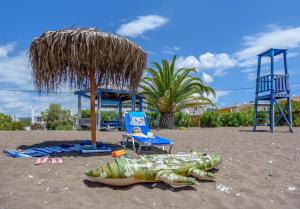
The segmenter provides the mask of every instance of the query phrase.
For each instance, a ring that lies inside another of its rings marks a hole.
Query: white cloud
[[[220,97],[227,96],[230,94],[230,91],[216,91],[216,97]]]
[[[177,68],[183,67],[190,68],[195,68],[198,70],[212,69],[212,75],[217,76],[223,75],[226,71],[224,70],[232,68],[236,66],[240,68],[243,72],[248,74],[248,78],[252,80],[255,76],[256,67],[257,63],[257,55],[270,48],[284,48],[289,49],[288,58],[294,57],[300,55],[297,51],[300,47],[300,27],[281,27],[274,25],[268,25],[266,31],[259,33],[243,37],[242,41],[243,49],[231,55],[225,53],[213,54],[209,52],[202,54],[198,58],[195,56],[179,57],[176,64]],[[264,66],[270,61],[267,59],[262,59],[262,65]],[[282,59],[281,57],[276,57],[274,61],[278,61]]]
[[[164,50],[162,52],[166,54],[168,54],[175,55],[180,49],[180,48],[176,46],[172,47],[168,47],[166,46]]]
[[[7,57],[7,56],[10,52],[14,50],[15,46],[15,44],[13,43],[9,43],[5,45],[0,45],[0,58]]]
[[[208,94],[208,98],[212,100],[213,102],[217,103],[219,102],[221,97],[227,96],[232,92],[228,91],[216,91],[216,95],[214,98],[214,96],[210,94],[209,96]]]
[[[194,56],[189,56],[185,57],[179,57],[176,61],[176,68],[194,68],[198,70],[199,70],[200,66],[200,61]]]
[[[247,68],[240,70],[245,73],[251,73],[256,72],[257,69],[255,68]]]
[[[222,97],[227,96],[232,92],[228,91],[216,91],[216,99],[215,97],[214,102],[219,102],[219,99]]]
[[[12,115],[16,115],[18,117],[30,116],[31,112],[31,107],[34,106],[37,113],[44,111],[48,108],[49,104],[54,103],[61,104],[64,108],[68,108],[73,110],[73,114],[77,112],[77,96],[71,94],[60,94],[42,95],[38,96],[36,93],[18,92],[0,91],[0,107],[1,113]]]
[[[202,74],[202,79],[204,83],[208,84],[214,81],[213,77],[210,75],[204,72]]]
[[[30,116],[31,106],[35,106],[37,112],[44,111],[46,110],[50,103],[57,103],[61,104],[64,108],[73,108],[76,112],[77,108],[77,97],[72,94],[52,94],[48,96],[44,95],[39,96],[35,93],[21,92],[16,92],[6,91],[0,90],[0,112],[2,113],[19,116]],[[0,47],[0,88],[23,89],[29,90],[33,90],[34,88],[31,76],[31,69],[29,65],[28,58],[25,51],[11,55],[14,52],[15,44],[7,44]]]
[[[31,69],[29,66],[28,57],[26,56],[26,52],[22,52],[18,54],[13,56],[9,56],[7,55],[6,57],[0,58],[0,82],[3,84],[10,84],[23,88],[32,87]]]
[[[229,55],[225,53],[215,54],[214,54],[207,52],[207,53],[200,55],[199,58],[201,65],[202,68],[206,69],[213,68],[222,69],[226,69],[234,66],[235,64],[235,60],[231,59]]]
[[[152,30],[162,26],[162,25],[166,24],[169,20],[168,18],[162,16],[156,15],[149,15],[145,16],[140,16],[136,19],[132,21],[121,25],[119,29],[117,30],[117,34],[130,37],[135,37],[143,35],[146,31]]]
[[[235,53],[235,56],[240,63],[239,65],[242,67],[256,65],[257,63],[256,55],[270,48],[281,48],[294,49],[300,47],[300,27],[281,27],[274,25],[269,25],[266,31],[252,35],[244,37],[243,40],[243,44],[245,48]],[[296,56],[295,52],[292,52],[290,56]]]
[[[224,70],[234,67],[236,65],[236,61],[229,56],[229,55],[225,53],[213,54],[208,52],[203,54],[201,54],[198,59],[195,56],[179,57],[176,62],[176,68],[194,68],[198,70],[198,71],[201,70],[210,69],[213,71],[213,75],[219,76],[223,74],[224,74]]]

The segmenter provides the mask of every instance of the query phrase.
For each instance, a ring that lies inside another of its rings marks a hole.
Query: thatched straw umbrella
[[[91,122],[91,133],[92,143],[96,145],[96,130],[95,105],[96,87],[102,85],[113,85],[121,88],[124,87],[130,88],[135,91],[138,85],[144,69],[146,65],[146,54],[143,49],[127,39],[107,33],[98,31],[95,29],[71,29],[69,30],[49,31],[44,33],[40,37],[33,40],[30,47],[29,55],[33,72],[33,76],[35,87],[37,91],[56,91],[65,83],[69,83],[70,88],[77,89],[90,88]]]

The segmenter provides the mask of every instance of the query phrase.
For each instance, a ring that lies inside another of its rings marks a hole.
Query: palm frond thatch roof
[[[95,29],[70,29],[68,30],[50,31],[46,32],[32,41],[29,52],[29,57],[33,71],[33,78],[35,86],[38,91],[55,91],[64,83],[68,82],[71,88],[75,88],[80,89],[89,87],[89,71],[94,70],[96,85],[114,85],[119,87],[125,86],[135,90],[138,85],[144,69],[146,65],[147,56],[143,49],[132,42],[122,37],[116,36],[112,34],[99,31]]]

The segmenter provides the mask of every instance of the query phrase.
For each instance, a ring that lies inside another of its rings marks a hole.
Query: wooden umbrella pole
[[[95,90],[96,92],[95,85],[95,69],[91,70],[89,75],[90,77],[90,100],[91,118],[91,136],[92,144],[95,145],[96,145],[96,122],[95,105],[95,97],[96,95]]]

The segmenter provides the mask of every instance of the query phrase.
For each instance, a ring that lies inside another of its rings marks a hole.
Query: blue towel
[[[38,157],[51,155],[55,155],[65,153],[73,153],[71,152],[83,153],[82,148],[83,150],[85,145],[88,145],[92,143],[88,140],[84,140],[77,144],[65,144],[58,146],[43,147],[31,148],[26,149],[21,152],[17,150],[12,150],[8,151],[4,150],[4,151],[8,157],[20,158],[33,157]],[[98,143],[97,144],[97,148],[98,152],[111,152],[111,150],[106,144]]]

